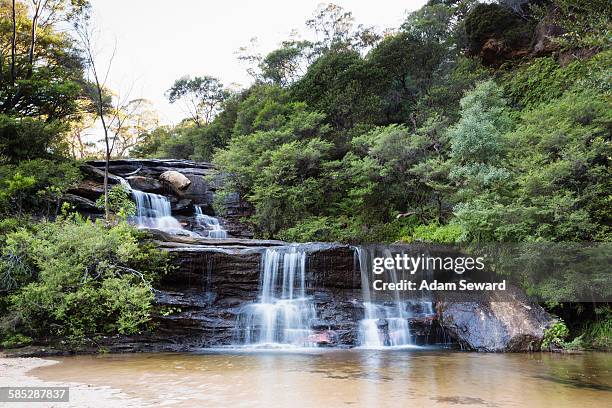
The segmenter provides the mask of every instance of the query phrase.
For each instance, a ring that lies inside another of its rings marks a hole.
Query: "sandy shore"
[[[108,387],[93,386],[89,384],[77,383],[61,383],[41,380],[27,373],[32,369],[49,365],[58,364],[58,362],[34,357],[26,358],[8,358],[0,355],[0,385],[5,386],[19,386],[34,387],[45,386],[54,387],[69,386],[70,402],[45,403],[39,402],[31,404],[37,407],[90,407],[94,408],[133,407],[146,407],[151,405],[143,400],[129,397],[121,391]],[[12,407],[23,408],[29,405],[23,402],[7,403],[0,402],[0,407]]]

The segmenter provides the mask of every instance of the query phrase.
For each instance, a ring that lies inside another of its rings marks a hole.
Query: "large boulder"
[[[104,194],[104,188],[102,183],[92,179],[84,179],[75,187],[69,190],[68,193],[91,200],[95,201],[99,197]]]
[[[163,192],[163,185],[157,180],[151,177],[143,176],[131,176],[126,178],[132,188],[138,190],[151,193],[159,193]]]
[[[475,302],[457,302],[439,301],[436,308],[440,325],[448,335],[457,340],[465,349],[486,352],[519,352],[539,350],[543,339],[545,329],[553,323],[552,317],[537,303],[529,302],[523,292],[514,287],[508,287],[508,294],[502,295],[493,292],[488,300]]]
[[[95,205],[95,202],[85,197],[73,194],[68,193],[63,195],[62,201],[72,204],[79,212],[86,214],[95,214],[100,213],[103,211]]]
[[[169,184],[176,192],[180,192],[184,190],[191,184],[191,180],[181,173],[177,171],[173,170],[169,170],[162,173],[159,177],[159,179]]]
[[[96,181],[94,182],[103,183],[105,173],[104,168],[98,168],[88,164],[82,164],[79,168],[82,173],[86,179]],[[109,172],[108,177],[108,181],[109,185],[119,184],[121,183],[121,179],[110,171]]]

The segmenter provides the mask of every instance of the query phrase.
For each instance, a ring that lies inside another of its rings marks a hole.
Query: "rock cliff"
[[[205,347],[227,346],[236,343],[236,322],[245,305],[255,303],[260,295],[262,257],[267,248],[286,246],[285,242],[266,240],[253,240],[251,232],[238,221],[249,209],[236,193],[225,201],[225,216],[221,221],[230,234],[228,239],[204,238],[171,234],[155,230],[151,231],[159,247],[170,253],[175,268],[161,279],[155,291],[156,311],[151,329],[138,336],[107,339],[107,346],[114,351],[157,350],[189,350]],[[430,344],[453,341],[468,350],[489,351],[519,351],[538,350],[544,330],[552,319],[540,306],[528,302],[520,290],[513,288],[512,300],[491,298],[476,302],[456,302],[440,297],[433,299],[435,314],[422,314],[408,319],[411,335],[416,344]],[[359,323],[365,316],[362,289],[361,272],[355,249],[347,245],[314,243],[299,246],[307,251],[306,278],[308,294],[312,297],[317,319],[310,324],[318,343],[329,346],[358,346]],[[211,164],[179,160],[115,160],[110,163],[110,184],[117,184],[126,179],[133,189],[168,196],[173,214],[185,228],[194,229],[195,206],[199,206],[204,213],[213,215],[214,194],[223,181]],[[102,193],[104,161],[92,161],[81,166],[85,179],[64,198],[75,204],[80,211],[92,217],[101,216],[101,211],[92,204]],[[387,330],[382,319],[377,324],[381,330]]]

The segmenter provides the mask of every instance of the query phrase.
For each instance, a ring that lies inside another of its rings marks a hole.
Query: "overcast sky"
[[[92,0],[95,23],[100,31],[100,59],[111,50],[116,41],[116,52],[108,85],[115,90],[123,92],[133,84],[132,98],[142,97],[153,101],[163,123],[176,123],[185,116],[178,106],[168,104],[163,94],[177,78],[186,75],[210,75],[218,77],[226,84],[237,83],[244,86],[251,82],[244,67],[237,59],[235,53],[241,46],[248,45],[251,38],[256,36],[262,52],[271,51],[295,29],[309,37],[304,22],[312,16],[321,0],[224,0],[220,1],[200,0]],[[398,1],[394,0],[337,0],[336,4],[353,13],[356,24],[373,25],[379,28],[397,28],[405,18],[407,11],[414,11],[424,4],[425,0]]]

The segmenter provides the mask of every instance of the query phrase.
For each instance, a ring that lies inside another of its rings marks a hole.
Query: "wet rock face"
[[[513,300],[508,296],[499,299],[493,294],[489,301],[479,302],[449,302],[441,301],[437,303],[437,309],[440,326],[466,349],[487,352],[514,352],[535,351],[539,350],[544,335],[544,331],[553,321],[552,317],[537,304],[528,302],[522,291],[511,287]]]
[[[131,176],[126,178],[132,188],[135,189],[146,192],[160,194],[164,192],[164,187],[161,182],[160,182],[154,178],[146,176]]]
[[[237,344],[237,320],[246,305],[256,302],[260,296],[261,260],[266,248],[286,244],[279,241],[267,241],[234,239],[225,241],[206,240],[189,237],[165,237],[173,241],[159,242],[160,246],[172,254],[175,270],[163,277],[156,291],[156,300],[158,308],[172,312],[155,318],[157,328],[148,341],[157,344],[180,344],[184,347],[213,347]],[[359,344],[359,321],[364,318],[359,270],[355,270],[354,251],[349,246],[333,244],[313,244],[308,252],[307,265],[307,292],[312,298],[318,319],[310,324],[315,342],[321,346],[355,346]],[[410,321],[411,330],[418,345],[436,342],[435,331],[436,323],[433,319],[415,318]],[[158,234],[158,238],[164,238],[164,234]]]
[[[175,268],[161,279],[156,288],[157,313],[154,319],[154,330],[137,338],[130,338],[130,347],[140,350],[187,350],[202,347],[214,347],[240,344],[237,321],[246,306],[256,302],[260,296],[262,257],[268,247],[287,245],[283,242],[232,238],[226,240],[171,236],[162,232],[154,232],[159,247],[170,252]],[[542,341],[544,330],[553,320],[539,305],[530,303],[521,290],[509,287],[510,296],[498,297],[493,293],[490,297],[479,302],[462,302],[441,298],[436,300],[436,315],[422,314],[408,320],[411,336],[416,345],[433,344],[451,341],[461,344],[464,349],[486,352],[512,352],[538,350]],[[365,315],[359,270],[355,260],[354,249],[346,245],[330,244],[311,244],[306,262],[306,282],[308,295],[312,297],[317,319],[310,323],[314,340],[321,346],[359,346],[359,322]],[[379,326],[383,332],[387,329],[382,318]],[[118,342],[118,350],[125,350]]]
[[[186,236],[171,236],[162,232],[153,232],[159,247],[170,252],[176,268],[163,277],[156,288],[157,312],[152,330],[139,336],[132,336],[119,341],[112,340],[110,349],[117,351],[144,350],[186,350],[195,348],[235,344],[237,320],[244,306],[257,301],[260,289],[261,259],[266,248],[287,244],[279,241],[252,240],[252,233],[239,220],[251,214],[252,208],[236,193],[224,197],[226,216],[219,221],[229,235],[230,239],[197,238]],[[482,351],[518,351],[537,350],[542,340],[544,329],[552,320],[540,306],[528,302],[522,293],[516,289],[514,301],[491,299],[481,302],[453,302],[440,298],[437,303],[437,315],[409,319],[411,334],[418,345],[436,343],[442,335],[456,340],[466,349]],[[323,346],[358,346],[359,321],[364,318],[361,278],[354,248],[336,244],[312,244],[308,250],[306,280],[308,294],[312,296],[317,318],[311,325],[315,342]],[[168,196],[171,202],[173,215],[187,228],[196,229],[195,206],[199,206],[204,214],[214,215],[213,202],[215,192],[224,182],[223,176],[216,175],[212,165],[181,160],[112,160],[109,167],[109,182],[111,186],[121,183],[121,177],[127,180],[134,189]],[[95,200],[103,194],[104,161],[93,161],[80,167],[85,179],[64,198],[84,214],[93,217],[102,216],[102,210],[95,206]]]
[[[173,257],[176,269],[161,280],[155,299],[160,308],[177,311],[167,316],[157,317],[158,329],[155,334],[157,341],[186,342],[195,347],[207,347],[234,344],[236,322],[244,306],[258,299],[260,288],[261,258],[267,246],[275,245],[273,241],[236,240],[235,245],[217,246],[196,246],[192,239],[182,238],[185,244],[165,244]],[[314,298],[319,321],[312,323],[321,345],[356,345],[358,322],[363,316],[361,304],[355,300],[359,297],[359,279],[353,280],[353,252],[348,246],[326,245],[320,249],[312,252],[308,258],[308,290]],[[266,246],[256,246],[262,243]]]

